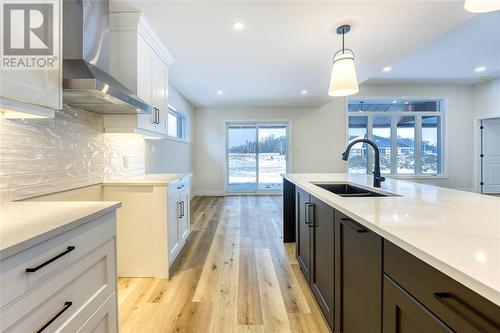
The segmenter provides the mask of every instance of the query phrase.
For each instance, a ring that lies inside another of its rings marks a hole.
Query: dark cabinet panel
[[[286,243],[295,242],[295,225],[295,208],[296,210],[295,201],[295,185],[291,182],[286,179],[283,179],[283,241]]]
[[[296,189],[296,255],[301,269],[308,283],[310,283],[311,250],[311,239],[309,215],[313,205],[310,202],[310,195],[306,192],[298,187]]]
[[[335,332],[354,333],[363,333],[380,332],[382,328],[381,320],[382,310],[382,238],[336,210],[335,215],[335,283],[336,296],[335,301]]]
[[[388,277],[384,275],[383,288],[383,333],[426,333],[430,332],[437,333],[445,333],[454,332],[449,327],[429,311],[409,294]]]
[[[311,276],[311,288],[320,307],[331,328],[333,328],[334,312],[334,244],[334,209],[315,197],[310,197],[313,204],[313,213],[310,219],[312,222],[310,228],[312,235],[312,253]]]
[[[442,321],[456,332],[485,332],[500,333],[500,308],[494,304],[433,267],[420,260],[389,241],[384,240],[384,272],[428,309]]]

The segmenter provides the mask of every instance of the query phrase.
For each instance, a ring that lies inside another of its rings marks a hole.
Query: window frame
[[[448,178],[448,115],[448,97],[417,97],[413,96],[397,97],[384,96],[374,97],[352,96],[354,97],[345,99],[345,123],[346,133],[345,140],[346,147],[349,142],[349,116],[367,116],[367,136],[371,140],[373,131],[373,117],[391,116],[391,173],[382,175],[388,177],[398,179],[441,179]],[[401,115],[410,116],[415,116],[415,174],[398,174],[393,172],[397,169],[397,165],[393,162],[393,158],[397,158],[397,146],[395,145],[396,137],[392,134],[397,132],[397,117]],[[427,116],[435,116],[438,115],[441,117],[441,136],[440,140],[441,150],[441,173],[435,174],[424,174],[421,169],[422,139],[422,117]],[[394,100],[398,101],[407,100],[440,100],[440,111],[414,111],[410,112],[406,111],[371,112],[361,111],[355,111],[349,112],[348,104],[351,99],[367,101],[374,100]],[[367,157],[367,174],[371,172],[368,168],[373,162],[374,155],[371,149]],[[348,166],[346,162],[346,172],[349,173]]]
[[[189,143],[190,139],[189,126],[189,115],[183,112],[176,109],[173,105],[169,104],[168,103],[167,114],[167,139],[184,143]],[[169,119],[168,119],[170,114],[172,114],[177,117],[178,120],[181,119],[182,137],[176,136],[171,135],[169,132]]]

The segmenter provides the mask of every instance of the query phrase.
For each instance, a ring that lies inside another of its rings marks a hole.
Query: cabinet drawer
[[[168,190],[168,192],[169,198],[178,194],[185,190],[188,190],[190,186],[189,178],[191,178],[189,176],[186,176],[182,177],[177,181],[169,185]]]
[[[392,279],[453,330],[457,332],[500,332],[500,307],[467,288],[451,278],[395,245],[385,240],[384,245],[384,272]]]
[[[78,333],[85,333],[89,332],[96,333],[113,333],[118,332],[117,318],[117,314],[116,293],[113,293],[99,308],[77,332]]]
[[[14,255],[6,258],[0,261],[0,285],[1,295],[0,308],[37,286],[43,283],[81,258],[98,246],[111,238],[115,235],[115,214],[108,214],[88,223],[87,223]],[[27,269],[32,269],[36,271],[27,272]]]
[[[55,331],[76,332],[90,318],[115,290],[115,242],[113,238],[90,253],[64,271],[23,297],[10,304],[1,310],[0,315],[2,332],[36,332],[45,327],[44,331],[49,332]]]

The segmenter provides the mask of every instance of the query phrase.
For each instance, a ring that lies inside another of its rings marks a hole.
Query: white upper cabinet
[[[7,49],[3,50],[2,63],[6,65],[0,67],[0,110],[6,118],[54,117],[54,109],[62,109],[62,36],[61,32],[62,22],[62,1],[58,1],[53,8],[53,17],[58,19],[53,19],[53,34],[42,38],[30,35],[31,37],[27,39],[22,38],[24,31],[18,31],[24,29],[26,25],[11,25],[11,32],[4,44],[7,47],[13,47],[7,55]],[[10,20],[17,19],[15,13],[13,11],[4,13]],[[44,54],[35,54],[33,48]]]
[[[111,74],[125,85],[153,108],[152,114],[122,115],[104,115],[104,126],[106,132],[120,132],[127,133],[132,132],[141,134],[148,138],[165,138],[167,134],[168,97],[168,66],[174,62],[173,58],[141,15],[141,13],[134,12],[110,13],[110,23],[111,55],[110,68]]]

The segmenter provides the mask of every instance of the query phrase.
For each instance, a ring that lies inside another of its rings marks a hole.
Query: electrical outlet
[[[124,168],[128,168],[129,162],[128,156],[124,155],[123,158],[123,166]]]

